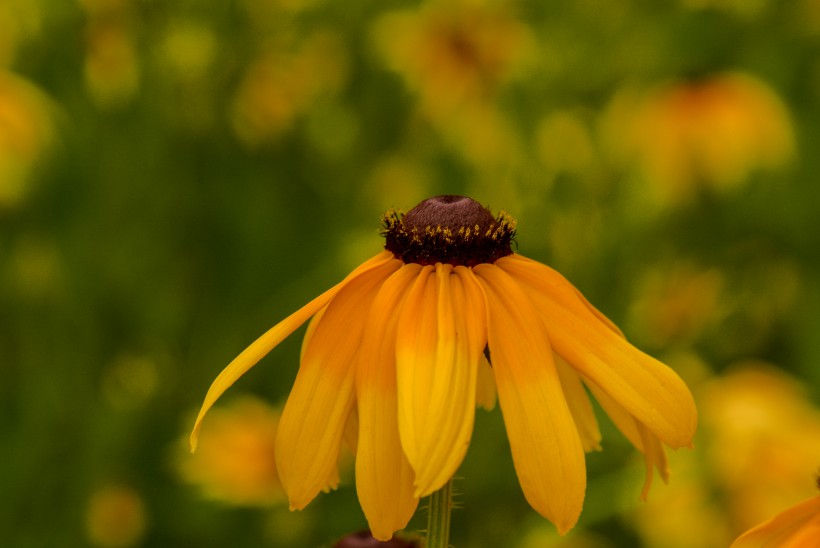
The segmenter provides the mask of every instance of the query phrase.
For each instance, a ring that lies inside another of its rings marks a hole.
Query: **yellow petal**
[[[598,425],[591,402],[584,388],[578,373],[557,354],[553,354],[554,361],[569,408],[576,424],[583,447],[586,452],[601,450],[600,442],[601,436]]]
[[[553,360],[547,333],[528,297],[511,277],[494,265],[484,264],[474,268],[484,290],[488,312],[487,316],[489,345],[500,405],[509,439],[516,471],[526,498],[532,507],[555,524],[559,532],[563,534],[573,527],[579,517],[583,503],[586,483],[584,454],[578,432],[565,399]]]
[[[398,427],[396,372],[396,334],[399,312],[410,287],[421,271],[421,265],[407,263],[383,284],[370,308],[359,351],[356,377],[356,394],[359,422],[359,430],[356,460],[356,481],[358,497],[374,538],[387,541],[394,532],[405,527],[417,507],[418,500],[414,495],[414,474],[401,448]]]
[[[299,361],[302,362],[305,352],[322,317],[328,306],[325,306],[314,315],[308,323],[308,326],[305,332],[302,343]]]
[[[644,449],[645,465],[645,481],[641,492],[640,499],[646,502],[654,475],[653,467],[658,470],[664,483],[667,483],[669,478],[669,471],[668,462],[664,448],[657,437],[644,425],[636,420],[635,423],[641,437]]]
[[[368,310],[379,288],[390,275],[400,267],[402,261],[392,260],[387,263],[364,273],[349,281],[325,308],[319,322],[315,323],[307,346],[304,350],[299,370],[280,419],[276,439],[276,459],[278,472],[292,509],[302,509],[329,483],[334,487],[333,482],[345,425],[354,403],[355,357],[359,347]]]
[[[618,429],[632,444],[637,449],[643,453],[644,451],[643,440],[639,431],[634,417],[630,414],[604,391],[594,383],[588,379],[584,379],[584,382],[609,418]]]
[[[511,256],[497,260],[496,264],[525,287],[548,331],[554,350],[583,375],[605,391],[639,421],[645,425],[666,444],[674,448],[690,446],[696,429],[697,415],[693,397],[685,384],[673,370],[634,347],[591,312],[577,297],[572,286],[557,279],[557,273],[538,263],[517,258],[509,260]]]
[[[562,305],[580,314],[590,313],[608,328],[622,337],[625,336],[618,326],[588,301],[584,295],[561,274],[548,266],[518,254],[514,254],[505,258],[503,264],[516,266],[525,269],[529,268],[535,271],[542,284],[554,290],[549,295],[558,300]]]
[[[585,383],[610,419],[626,438],[644,455],[646,470],[645,482],[640,495],[641,500],[646,500],[653,478],[653,467],[657,469],[663,481],[668,482],[670,472],[665,451],[658,438],[644,425],[631,416],[626,410],[599,387],[585,378]]]
[[[454,271],[460,280],[464,291],[466,309],[461,313],[456,314],[457,319],[464,322],[464,330],[467,334],[468,340],[475,341],[468,344],[471,352],[477,351],[477,355],[470,358],[472,362],[477,361],[475,404],[487,410],[494,408],[496,399],[496,389],[492,369],[484,353],[487,343],[486,305],[483,291],[472,270],[462,266],[457,266]]]
[[[798,548],[820,545],[820,496],[816,496],[791,507],[769,520],[751,529],[736,539],[730,548],[777,548],[781,547]]]
[[[485,314],[482,294],[473,279],[469,279],[475,291],[468,293],[461,278],[454,273],[452,265],[438,263],[434,275],[421,276],[408,296],[399,319],[396,354],[397,358],[397,372],[399,427],[403,449],[415,473],[416,497],[426,496],[442,487],[453,475],[464,458],[473,429],[478,362],[486,342],[483,318]],[[482,318],[479,324],[474,318]]]
[[[412,424],[414,408],[427,405],[429,398],[429,376],[431,372],[429,368],[415,367],[415,361],[435,361],[437,336],[436,307],[436,288],[434,266],[427,265],[421,270],[408,292],[398,318],[396,344],[396,374],[399,429],[403,450],[412,466],[417,459],[418,447],[417,433],[424,425],[416,427]],[[420,390],[413,389],[416,372],[421,379],[426,373],[428,383]]]
[[[255,341],[235,358],[217,377],[210,386],[196,420],[190,438],[190,443],[192,452],[196,450],[198,432],[205,414],[220,396],[239,378],[282,341],[312,316],[324,307],[348,282],[361,274],[395,259],[392,253],[384,251],[366,261],[352,272],[338,284],[310,302],[299,310],[273,327]]]

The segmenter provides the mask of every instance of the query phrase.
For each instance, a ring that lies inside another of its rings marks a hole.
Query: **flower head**
[[[302,509],[323,489],[337,485],[336,462],[346,430],[356,456],[356,483],[359,500],[375,538],[386,539],[407,524],[421,498],[441,488],[459,468],[470,442],[476,404],[486,405],[489,393],[497,393],[521,487],[529,504],[564,533],[574,526],[582,509],[586,483],[584,451],[598,449],[601,437],[586,386],[620,430],[647,458],[646,496],[655,467],[665,480],[668,475],[664,447],[690,446],[696,426],[696,411],[690,391],[672,370],[629,344],[618,329],[555,270],[512,251],[515,223],[505,212],[495,216],[469,197],[441,196],[426,200],[405,214],[389,211],[383,220],[387,249],[359,266],[344,280],[268,331],[230,363],[210,387],[192,435],[193,447],[204,415],[217,398],[237,379],[295,329],[312,317],[302,348],[300,369],[280,420],[276,443],[277,468],[292,508]]]

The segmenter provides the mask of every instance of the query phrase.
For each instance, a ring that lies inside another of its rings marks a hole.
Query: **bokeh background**
[[[671,483],[656,482],[647,503],[640,503],[642,460],[603,418],[604,452],[588,454],[589,486],[580,525],[563,539],[525,503],[515,477],[499,411],[478,410],[476,431],[458,481],[452,540],[455,547],[719,547],[750,526],[813,494],[820,448],[820,0],[731,0],[387,1],[211,0],[1,0],[0,5],[0,544],[17,547],[323,546],[366,525],[358,505],[347,456],[339,490],[319,497],[301,513],[290,513],[278,487],[272,461],[276,417],[296,372],[300,337],[291,337],[232,388],[206,422],[200,452],[190,457],[184,442],[207,386],[222,367],[260,333],[331,285],[380,248],[379,217],[389,207],[409,208],[432,194],[465,194],[519,219],[519,251],[561,270],[639,346],[676,368],[693,388],[701,416],[695,450],[673,453]],[[408,530],[424,528],[423,510]]]

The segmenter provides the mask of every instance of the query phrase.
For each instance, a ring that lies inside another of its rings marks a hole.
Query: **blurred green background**
[[[639,346],[678,369],[695,392],[701,417],[696,449],[673,454],[670,486],[657,481],[647,503],[639,503],[642,460],[607,422],[602,452],[588,455],[589,487],[579,526],[563,539],[523,501],[499,413],[479,410],[472,445],[459,475],[452,541],[458,547],[507,546],[722,546],[745,529],[811,494],[820,459],[820,153],[820,0],[738,0],[495,2],[331,2],[324,0],[171,1],[145,0],[0,0],[0,542],[5,546],[331,546],[335,539],[366,526],[357,502],[348,458],[339,491],[320,496],[301,513],[290,513],[276,490],[270,433],[298,366],[299,336],[289,339],[229,391],[203,429],[203,450],[190,458],[183,442],[213,376],[253,339],[381,249],[378,218],[389,207],[409,208],[430,195],[463,193],[519,219],[518,251],[561,270]],[[409,530],[425,527],[421,510]]]

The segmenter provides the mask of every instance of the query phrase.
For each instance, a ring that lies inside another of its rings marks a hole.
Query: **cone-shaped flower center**
[[[496,217],[486,208],[471,198],[446,194],[425,200],[405,214],[394,210],[387,211],[383,218],[383,233],[386,239],[385,248],[406,263],[430,265],[440,262],[454,265],[475,266],[482,263],[491,263],[512,253],[511,244],[515,234],[515,220],[503,211]]]

